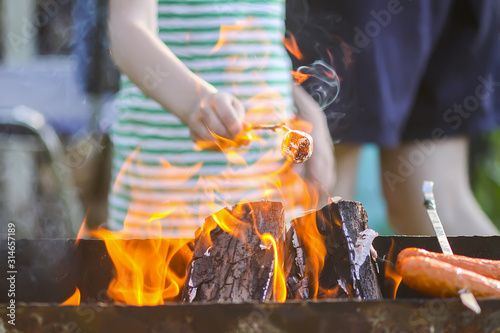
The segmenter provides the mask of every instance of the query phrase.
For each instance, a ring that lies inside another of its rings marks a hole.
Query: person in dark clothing
[[[424,180],[434,180],[439,213],[449,234],[497,234],[496,229],[479,207],[470,190],[467,164],[469,137],[495,129],[500,122],[499,109],[494,107],[494,97],[500,90],[500,79],[495,74],[495,60],[499,58],[500,2],[492,0],[418,0],[355,1],[287,0],[287,36],[296,41],[300,53],[291,56],[295,70],[314,72],[315,63],[333,67],[341,86],[337,98],[325,108],[331,135],[336,143],[337,182],[334,194],[352,199],[356,180],[356,168],[362,143],[376,143],[380,148],[380,157],[382,184],[391,224],[398,232],[406,234],[431,234],[432,230],[422,203],[421,187]],[[322,82],[308,78],[301,84],[314,96]]]

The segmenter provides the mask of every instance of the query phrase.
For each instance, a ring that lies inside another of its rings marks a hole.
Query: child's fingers
[[[190,136],[191,140],[197,144],[200,148],[208,150],[219,150],[216,144],[215,145],[215,140],[213,136],[207,127],[204,123],[203,116],[201,113],[196,113],[193,117],[190,123]]]
[[[235,140],[238,145],[248,145],[251,141],[250,136],[247,132],[248,125],[244,121],[245,113],[246,111],[242,103],[237,99],[233,97],[232,105],[236,113],[238,119],[237,126],[234,130],[238,132],[235,137]]]
[[[224,125],[225,131],[223,137],[234,140],[237,136],[243,129],[243,125],[244,109],[243,105],[233,96],[229,94],[224,93],[220,93],[214,97],[213,101],[212,106],[215,112],[215,116],[217,117],[217,121]]]
[[[193,114],[189,125],[191,133],[191,138],[200,148],[211,150],[223,150],[232,147],[236,147],[249,144],[250,140],[248,135],[244,129],[244,120],[245,110],[243,104],[232,95],[225,93],[216,93],[207,98],[206,103],[202,103],[199,109]]]
[[[232,101],[232,105],[236,113],[238,119],[242,122],[244,121],[245,113],[246,111],[243,104],[242,105],[241,101],[233,97]]]
[[[219,136],[220,137],[229,138],[230,134],[227,129],[222,119],[218,116],[217,107],[214,103],[209,103],[209,104],[201,108],[200,112],[201,120],[198,126],[206,128],[206,131],[203,131],[206,138],[213,137],[212,133],[215,134],[215,137]]]
[[[201,111],[194,116],[190,125],[190,135],[192,140],[202,149],[216,151],[224,150],[233,147],[239,146],[246,143],[235,142],[235,140],[225,138],[221,129],[217,130],[216,126],[225,130],[225,126],[221,126],[220,122],[214,121],[216,118],[212,116],[210,119],[212,120],[212,129],[207,122],[208,121],[203,115]]]

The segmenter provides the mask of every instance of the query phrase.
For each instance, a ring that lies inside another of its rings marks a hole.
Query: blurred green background
[[[498,130],[487,135],[475,138],[471,141],[470,158],[470,178],[473,191],[480,205],[496,226],[500,229],[500,131]]]

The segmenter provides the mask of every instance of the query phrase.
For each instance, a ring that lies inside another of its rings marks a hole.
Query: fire
[[[137,196],[133,185],[129,185],[132,202],[129,206],[122,231],[98,230],[92,231],[91,236],[104,240],[117,274],[108,287],[108,296],[116,302],[134,305],[159,305],[178,298],[186,279],[186,268],[193,255],[188,245],[193,240],[185,238],[166,238],[162,236],[162,223],[171,219],[181,220],[193,215],[188,203],[182,201],[166,203],[163,211],[148,212],[140,207],[149,204]],[[288,209],[286,214],[299,213],[316,208],[318,194],[312,186],[304,181],[288,161],[284,161],[278,144],[274,150],[270,150],[258,161],[248,165],[245,155],[248,151],[244,148],[232,149],[244,141],[261,142],[261,138],[252,131],[243,134],[234,141],[220,137],[213,133],[219,147],[233,167],[228,167],[221,172],[221,177],[200,177],[196,189],[209,198],[210,203],[197,212],[201,224],[208,215],[219,211],[226,207],[263,199],[281,201]],[[265,85],[263,80],[262,91],[247,101],[246,121],[251,124],[269,123],[269,115],[277,113],[276,107],[267,101],[281,98],[278,92]],[[273,296],[276,301],[284,302],[287,294],[285,280],[283,246],[269,233],[258,234],[262,242],[274,255]],[[258,27],[254,18],[249,16],[232,25],[221,26],[218,41],[209,54],[214,54],[221,51],[224,46],[239,40],[239,36],[245,29]],[[166,161],[159,161],[164,170],[164,178],[158,180],[178,185],[197,175],[203,166],[201,162],[189,167],[179,168]],[[321,238],[318,231],[305,231],[311,235],[306,237],[315,261],[312,267],[318,277],[321,271],[322,263],[326,249],[321,249]],[[234,237],[240,237],[248,226],[229,214],[214,216],[216,224]],[[117,175],[113,190],[114,192],[125,179],[129,169],[139,170],[143,166],[137,161],[140,154],[140,146],[128,156]],[[238,198],[238,203],[222,201],[220,193],[227,190],[228,183],[233,189],[248,188],[249,177],[258,185],[244,197]],[[246,71],[245,62],[228,55],[227,60],[232,75]],[[292,36],[284,41],[286,48],[299,59],[303,58],[297,46],[296,39]],[[312,125],[306,122],[298,121],[287,125],[292,128],[310,133]],[[200,149],[207,148],[213,143],[197,142]],[[141,239],[134,239],[138,228],[142,228]],[[213,228],[217,225],[204,225],[208,229]],[[302,74],[302,80],[307,79],[306,74]],[[288,215],[287,220],[297,217]],[[199,232],[209,233],[210,229]],[[268,33],[262,28],[262,34]],[[281,123],[284,119],[275,119]],[[274,165],[270,171],[269,165]]]
[[[297,82],[297,84],[300,84],[307,80],[311,75],[296,71],[291,71],[291,72],[293,76]]]
[[[132,202],[125,218],[122,230],[116,231],[101,229],[89,231],[90,236],[104,241],[109,255],[113,262],[116,273],[107,290],[108,296],[116,302],[139,306],[150,305],[159,305],[178,297],[185,280],[185,271],[192,254],[188,244],[192,239],[162,237],[161,219],[182,217],[186,210],[184,202],[172,203],[163,210],[147,214],[141,209],[144,202],[137,198],[132,185],[131,192]],[[197,163],[192,166],[184,168],[178,168],[166,161],[159,160],[160,166],[169,171],[168,176],[157,181],[167,181],[171,184],[183,183],[200,169],[203,163]],[[144,166],[137,157],[140,152],[140,148],[136,148],[127,158],[118,173],[113,189],[115,191],[131,169],[139,169]],[[141,228],[141,236],[137,239],[137,228]]]
[[[396,256],[394,253],[395,251],[395,244],[394,239],[392,239],[391,246],[388,253],[387,258],[385,265],[385,276],[392,281],[394,288],[392,296],[394,300],[396,297],[399,286],[402,280],[402,276],[398,274],[395,268]]]
[[[265,245],[271,244],[274,254],[274,260],[273,291],[273,296],[276,301],[281,302],[285,302],[287,294],[286,287],[285,274],[283,266],[283,256],[281,255],[276,242],[273,236],[268,233],[266,233],[260,236],[263,241]]]
[[[231,234],[236,237],[239,237],[239,232],[243,231],[244,229],[249,227],[248,225],[239,220],[231,214],[226,210],[221,210],[218,214],[214,214],[213,217],[215,221],[221,228],[225,232]]]
[[[86,223],[88,216],[88,210],[83,221],[78,232],[74,245],[76,247],[82,238],[88,236],[87,232]]]
[[[336,298],[340,289],[340,285],[337,285],[336,287],[329,289],[321,289],[321,298],[325,299],[329,299]]]
[[[79,306],[81,301],[81,295],[80,291],[76,286],[76,290],[72,296],[67,299],[67,300],[60,304],[62,306]]]
[[[292,35],[291,33],[289,38],[285,37],[283,41],[284,45],[286,48],[296,59],[301,60],[305,57],[303,55],[300,51],[295,38],[293,34]]]
[[[316,214],[309,214],[302,218],[299,223],[294,223],[295,230],[303,245],[308,260],[305,266],[306,271],[303,274],[309,278],[309,285],[313,289],[309,291],[309,297],[316,299],[318,298],[318,294],[328,294],[335,293],[336,290],[329,291],[327,290],[320,290],[319,279],[324,266],[324,262],[327,251],[325,244],[325,237],[319,233],[316,221]]]
[[[241,155],[230,149],[231,148],[237,147],[244,142],[249,142],[252,140],[252,136],[248,133],[242,132],[236,137],[234,141],[220,136],[208,128],[209,131],[213,137],[217,139],[216,142],[217,147],[224,153],[229,162],[234,164],[245,165],[247,164],[245,160]],[[196,148],[199,152],[203,149],[210,149],[215,145],[210,141],[199,141]]]
[[[169,202],[165,209],[146,216],[140,211],[141,201],[136,199],[132,187],[131,195],[134,202],[130,207],[124,222],[124,228],[118,232],[102,229],[91,232],[91,236],[103,240],[115,267],[116,275],[108,287],[108,296],[116,302],[132,305],[160,305],[178,299],[186,278],[186,268],[193,254],[188,245],[193,239],[175,239],[162,237],[162,221],[171,218],[182,218],[187,204],[183,202]],[[301,211],[312,208],[314,194],[307,194],[310,190],[307,183],[301,179],[288,162],[284,162],[277,146],[252,165],[246,165],[243,152],[233,150],[229,153],[225,152],[228,159],[240,161],[244,172],[237,172],[231,169],[225,170],[221,175],[234,185],[240,183],[246,187],[249,175],[262,174],[259,187],[248,197],[240,198],[240,203],[263,199],[277,199],[287,203],[291,207],[301,207]],[[265,233],[259,237],[274,255],[273,296],[276,301],[284,302],[286,296],[285,277],[282,246],[269,234]],[[219,202],[217,193],[224,190],[221,186],[220,180],[200,177],[198,187],[204,190],[212,202],[208,207],[213,213],[232,204],[226,202]],[[180,184],[188,179],[202,167],[201,162],[188,168],[178,168],[163,160],[162,165],[165,170],[165,175],[176,175],[172,181]],[[236,237],[240,237],[244,227],[249,227],[229,214],[216,216],[216,223],[225,231]],[[122,166],[117,178],[117,182],[122,181],[130,168],[141,168],[141,163],[132,161],[135,154],[140,152],[136,148]],[[134,239],[138,215],[145,222],[141,227],[147,239]],[[263,168],[271,162],[280,166],[268,173],[259,173],[259,169]],[[298,122],[291,125],[302,129],[311,129],[306,122]],[[208,216],[200,213],[200,222]]]
[[[203,226],[199,232],[204,234],[203,238],[207,240],[212,247],[212,241],[210,237],[211,231],[218,226],[225,232],[244,243],[248,245],[247,235],[255,233],[262,242],[264,251],[272,251],[273,255],[273,299],[278,302],[285,302],[287,294],[284,265],[284,257],[283,248],[270,233],[261,233],[258,229],[258,219],[254,214],[251,223],[242,221],[237,217],[244,216],[244,212],[248,205],[242,201],[241,203],[231,207],[232,210],[223,209],[212,215],[212,219],[208,220]],[[250,206],[252,210],[255,209]]]
[[[188,246],[189,239],[150,238],[146,239],[132,239],[126,228],[122,231],[115,232],[101,229],[92,233],[94,237],[104,240],[108,252],[112,260],[117,274],[108,287],[108,295],[116,302],[140,306],[149,305],[162,305],[166,301],[175,299],[179,294],[185,279],[185,268],[191,258],[191,251]],[[151,219],[149,228],[157,231],[156,235],[161,235],[161,226],[158,220]]]
[[[75,287],[76,289],[73,295],[71,296],[66,300],[59,305],[61,306],[79,306],[81,302],[81,293],[78,287]],[[88,210],[81,225],[76,238],[75,242],[73,246],[76,249],[80,241],[83,237],[87,236],[86,222],[88,217]]]
[[[218,41],[209,54],[213,54],[219,51],[223,46],[231,41],[233,37],[243,30],[248,26],[253,25],[254,18],[250,16],[233,25],[221,25],[220,30],[219,37]]]

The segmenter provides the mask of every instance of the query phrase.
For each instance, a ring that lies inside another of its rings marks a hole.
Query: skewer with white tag
[[[453,255],[453,252],[450,245],[445,232],[443,226],[437,213],[435,200],[433,192],[433,187],[434,183],[431,181],[424,181],[422,189],[424,196],[424,204],[427,210],[427,213],[431,222],[441,248],[443,253]],[[470,291],[462,288],[459,292],[460,298],[463,304],[477,314],[481,313],[481,309],[474,295]]]

